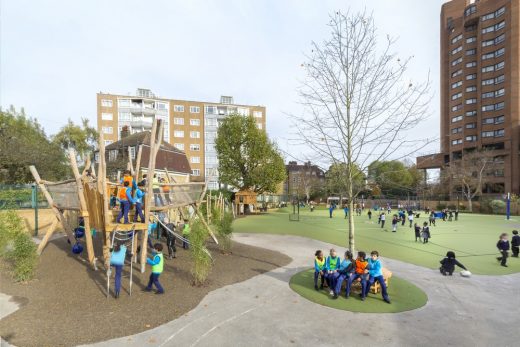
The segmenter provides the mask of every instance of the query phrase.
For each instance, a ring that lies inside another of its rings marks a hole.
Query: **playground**
[[[489,275],[502,275],[520,272],[520,258],[508,258],[508,267],[501,267],[495,258],[499,256],[496,246],[499,235],[504,232],[511,236],[511,230],[520,229],[520,217],[513,216],[508,222],[503,215],[460,214],[457,221],[448,221],[436,220],[436,226],[430,226],[431,238],[427,244],[415,242],[414,229],[409,227],[408,220],[403,226],[399,222],[397,232],[392,232],[391,219],[388,215],[384,229],[378,224],[377,215],[374,211],[370,221],[365,210],[361,216],[355,216],[355,233],[356,249],[365,251],[378,250],[382,256],[433,269],[439,268],[439,262],[446,254],[450,250],[455,252],[458,260],[474,274]],[[289,207],[269,213],[251,216],[236,220],[234,226],[236,232],[261,233],[301,236],[337,245],[339,254],[345,249],[348,243],[348,224],[342,209],[336,209],[333,214],[333,218],[329,218],[329,211],[316,208],[313,213],[306,209],[300,209],[299,221],[289,221]],[[413,221],[421,225],[429,218],[422,212],[420,217]],[[312,264],[313,254],[309,254],[309,268]],[[398,212],[394,209],[391,215]],[[329,250],[324,250],[327,256]]]

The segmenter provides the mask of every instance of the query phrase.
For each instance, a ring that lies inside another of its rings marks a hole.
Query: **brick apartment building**
[[[519,26],[520,0],[452,0],[442,5],[440,32],[441,44],[440,109],[440,153],[417,158],[418,169],[443,168],[474,149],[490,150],[499,168],[487,176],[483,193],[500,194],[505,192],[520,193],[520,171],[519,94],[520,82],[519,78],[520,38]]]
[[[222,96],[219,103],[212,102],[169,99],[155,96],[149,89],[137,89],[136,95],[125,95],[102,93],[97,93],[97,123],[98,131],[103,132],[106,146],[119,140],[122,127],[127,125],[131,134],[151,129],[154,117],[165,121],[164,141],[185,152],[189,160],[192,172],[192,177],[196,180],[208,180],[208,189],[219,189],[217,156],[214,145],[219,123],[229,114],[236,113],[255,118],[260,129],[266,129],[266,108],[262,106],[240,105],[234,103],[233,96]]]

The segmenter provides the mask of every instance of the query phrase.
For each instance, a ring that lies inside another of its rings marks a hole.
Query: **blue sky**
[[[29,116],[37,118],[49,134],[53,134],[70,118],[77,121],[84,116],[96,122],[96,92],[129,93],[139,87],[152,89],[156,95],[173,98],[218,102],[220,95],[233,95],[236,103],[265,105],[267,109],[267,131],[284,150],[299,156],[288,144],[287,137],[290,121],[285,114],[299,112],[298,99],[295,91],[304,72],[300,65],[304,61],[303,54],[309,50],[311,41],[320,41],[328,36],[328,14],[337,10],[366,10],[373,13],[381,36],[389,35],[400,38],[395,49],[403,56],[415,56],[409,73],[412,79],[425,79],[429,70],[431,74],[433,97],[430,118],[417,128],[418,135],[431,138],[439,135],[439,22],[442,0],[309,1],[305,0],[210,1],[206,0],[178,1],[93,0],[73,1],[48,0],[44,1],[2,0],[0,6],[0,106],[24,107]],[[432,152],[438,149],[436,144],[422,152]]]

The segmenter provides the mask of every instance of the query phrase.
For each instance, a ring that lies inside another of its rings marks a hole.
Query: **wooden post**
[[[60,222],[65,231],[68,236],[70,242],[73,242],[75,238],[72,233],[72,228],[68,224],[65,217],[62,213],[56,206],[50,194],[46,188],[44,184],[42,184],[40,176],[35,167],[31,165],[29,168],[32,174],[35,179],[36,184],[37,184],[44,195],[49,205]]]
[[[204,219],[204,217],[200,212],[197,205],[196,204],[192,204],[193,209],[194,207],[195,212],[205,227],[208,231],[210,235],[216,244],[218,244],[218,241],[211,229]]]
[[[44,237],[38,246],[37,250],[37,254],[40,255],[48,242],[50,238],[54,232],[56,228],[58,223],[59,223],[59,219],[58,218],[54,218],[52,222]]]
[[[142,150],[142,145],[139,145],[139,147],[136,160],[135,171],[134,178],[135,182],[138,182],[139,180],[140,168],[141,164]]]
[[[130,171],[132,176],[134,176],[134,172],[133,162],[131,154],[131,149],[130,151],[131,146],[128,146],[128,164],[129,168],[128,168]],[[136,181],[137,183],[137,180]]]
[[[156,119],[154,119],[150,136],[150,149],[148,169],[148,185],[147,190],[148,194],[145,195],[145,221],[149,222],[150,220],[151,197],[153,190],[153,178],[155,171],[155,167],[156,157],[161,145],[163,134],[162,136],[163,128],[163,122]],[[145,272],[145,265],[146,263],[147,251],[148,233],[145,231],[143,234],[141,246],[140,265],[141,263],[141,272]]]
[[[89,263],[95,268],[96,268],[95,260],[96,262],[90,226],[88,206],[85,197],[82,177],[79,171],[76,160],[76,155],[74,149],[69,149],[69,159],[74,176],[76,178],[77,190],[78,195],[80,204],[80,215],[84,220],[85,233],[85,237],[87,248],[87,254]]]
[[[107,227],[111,224],[112,220],[111,221],[112,216],[109,207],[109,199],[107,186],[106,173],[106,168],[105,145],[103,135],[101,131],[99,142],[99,157],[98,190],[103,198],[103,222],[104,226],[103,231],[103,255],[105,267],[107,270],[110,266],[110,234]]]

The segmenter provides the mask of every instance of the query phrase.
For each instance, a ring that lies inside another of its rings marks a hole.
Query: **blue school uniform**
[[[335,289],[337,279],[339,276],[339,272],[338,272],[341,262],[341,260],[339,256],[334,257],[328,256],[326,260],[326,262],[325,266],[327,271],[325,277],[327,280],[330,289],[333,290]],[[334,271],[336,272],[328,273],[328,272],[329,271]]]
[[[137,222],[138,215],[141,219],[141,223],[145,223],[145,218],[142,210],[143,198],[145,194],[141,189],[137,188],[135,192],[135,201],[136,211],[134,217],[134,222]]]
[[[363,297],[367,295],[370,288],[377,280],[381,287],[382,296],[385,301],[389,301],[389,299],[387,291],[386,284],[384,280],[382,269],[382,262],[378,259],[374,260],[370,258],[368,260],[368,265],[369,277],[365,284],[364,288],[364,292]]]
[[[339,275],[336,282],[335,293],[335,294],[339,295],[341,291],[341,287],[343,282],[348,280],[353,270],[353,265],[351,260],[347,259],[343,259],[340,265],[339,271]]]

